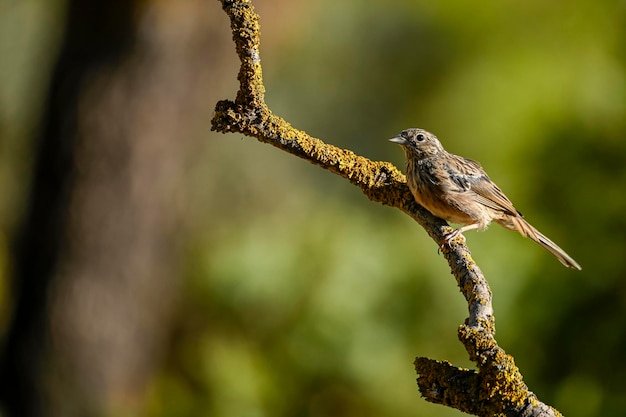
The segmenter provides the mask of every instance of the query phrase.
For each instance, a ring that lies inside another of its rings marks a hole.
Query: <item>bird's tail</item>
[[[512,217],[512,221],[516,229],[524,236],[528,237],[536,242],[555,256],[561,263],[567,267],[579,270],[581,270],[580,265],[562,249],[548,238],[537,230],[524,219],[521,217]]]

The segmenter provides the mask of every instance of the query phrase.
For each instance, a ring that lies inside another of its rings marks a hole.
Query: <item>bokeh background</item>
[[[2,0],[0,4],[0,327],[2,345],[2,415],[101,416],[459,416],[460,412],[424,402],[417,391],[412,361],[418,355],[472,367],[455,333],[466,316],[466,304],[436,247],[419,226],[397,210],[372,203],[343,179],[243,135],[210,133],[210,120],[216,100],[235,97],[238,65],[226,16],[216,0],[109,2]],[[478,160],[530,221],[572,255],[583,267],[582,273],[566,269],[539,246],[495,225],[485,233],[467,232],[468,244],[493,289],[498,343],[515,358],[532,392],[568,416],[622,416],[626,410],[626,21],[625,1],[408,1],[254,0],[262,25],[262,61],[269,108],[307,133],[373,159],[403,164],[402,151],[385,140],[407,127],[421,127],[436,133],[449,151]]]

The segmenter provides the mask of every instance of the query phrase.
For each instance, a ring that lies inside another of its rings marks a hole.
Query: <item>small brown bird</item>
[[[389,141],[401,145],[406,155],[406,173],[408,185],[416,201],[436,216],[451,222],[464,225],[446,236],[445,243],[449,241],[465,231],[475,229],[484,230],[492,220],[508,229],[517,231],[526,237],[530,238],[549,251],[565,266],[580,270],[580,265],[558,246],[528,223],[496,184],[491,181],[479,163],[447,152],[434,134],[421,129],[414,128],[403,131]]]

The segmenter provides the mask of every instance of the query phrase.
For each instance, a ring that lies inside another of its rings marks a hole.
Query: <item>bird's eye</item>
[[[422,142],[425,138],[423,134],[419,134],[416,136],[416,140],[419,142]]]

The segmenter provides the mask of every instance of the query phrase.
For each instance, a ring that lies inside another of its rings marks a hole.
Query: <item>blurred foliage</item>
[[[626,140],[626,3],[613,1],[545,2],[381,1],[257,1],[262,27],[262,52],[268,104],[276,113],[312,135],[374,159],[403,163],[402,151],[385,140],[406,127],[421,127],[435,132],[450,151],[478,160],[532,223],[569,252],[584,268],[580,273],[564,269],[553,257],[531,242],[495,226],[485,233],[466,233],[469,246],[493,288],[499,342],[516,360],[532,392],[568,416],[621,416],[626,408],[626,333],[623,324],[626,319]],[[216,34],[213,45],[225,53],[208,73],[218,81],[206,97],[207,120],[198,120],[196,153],[189,158],[187,193],[188,244],[182,301],[173,324],[168,353],[146,396],[146,416],[283,416],[461,415],[419,399],[412,364],[415,355],[449,360],[460,366],[471,366],[455,333],[467,307],[435,245],[413,221],[394,210],[371,203],[345,181],[252,139],[207,133],[210,110],[216,100],[235,97],[237,66],[226,17],[216,1],[205,3],[215,16]],[[0,93],[1,164],[0,175],[0,278],[6,281],[10,266],[5,242],[19,217],[29,170],[29,147],[57,38],[41,35],[54,32],[62,13],[45,1],[2,2]],[[7,24],[18,16],[28,25]]]

